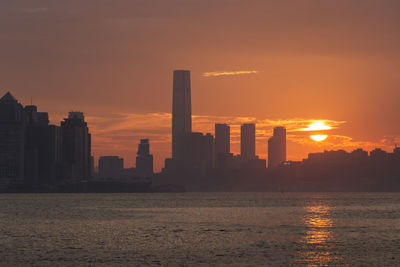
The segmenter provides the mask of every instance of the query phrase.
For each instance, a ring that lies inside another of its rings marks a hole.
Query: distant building
[[[276,167],[280,164],[286,161],[286,129],[283,127],[275,127],[273,131],[273,135],[268,141],[268,167]]]
[[[3,189],[10,184],[18,184],[23,182],[24,178],[24,156],[25,134],[25,122],[23,106],[8,92],[0,100],[0,189]]]
[[[60,127],[53,125],[49,125],[48,112],[38,112],[36,106],[30,105],[25,107],[26,123],[25,150],[25,181],[30,184],[56,183],[58,179],[62,176],[62,148],[61,131]]]
[[[372,160],[379,161],[383,161],[388,159],[388,153],[385,151],[379,148],[375,148],[374,150],[370,151],[370,157]]]
[[[73,180],[77,180],[90,178],[91,170],[91,136],[87,124],[84,120],[84,116],[82,112],[70,112],[68,117],[61,122],[62,138],[62,149],[63,161],[69,164],[70,172],[67,176]]]
[[[101,156],[99,159],[98,165],[99,169],[99,178],[102,180],[119,179],[122,177],[124,169],[124,164],[123,159],[118,157],[119,156]]]
[[[255,124],[243,124],[241,127],[241,156],[243,160],[248,160],[255,159],[256,157],[255,151],[256,145],[255,128]]]
[[[136,175],[139,177],[149,177],[153,176],[153,155],[150,154],[150,148],[149,139],[141,139],[139,145],[138,143],[138,148],[136,160]]]
[[[218,157],[219,154],[229,154],[230,152],[230,126],[226,124],[215,124],[215,153]]]
[[[188,169],[199,169],[204,170],[213,167],[214,157],[214,137],[208,133],[205,135],[199,132],[195,132],[188,135],[186,135],[184,145],[185,143],[184,150],[185,158],[183,161],[183,166]]]
[[[190,71],[186,70],[175,70],[173,73],[173,95],[172,118],[172,159],[180,159],[186,157],[183,154],[184,144],[183,144],[185,135],[189,134],[192,130],[191,109],[191,90],[190,75]]]

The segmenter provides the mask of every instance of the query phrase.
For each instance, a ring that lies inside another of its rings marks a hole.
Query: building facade
[[[188,169],[197,170],[205,170],[214,167],[214,138],[210,133],[205,134],[197,132],[194,132],[185,136],[185,145],[184,149],[185,159],[183,160],[183,164],[184,168]]]
[[[25,134],[25,122],[23,106],[8,92],[0,100],[0,190],[6,188],[10,184],[21,184],[24,180],[24,156]]]
[[[192,129],[191,108],[191,92],[190,71],[186,70],[175,70],[173,73],[173,95],[172,118],[172,159],[179,159],[184,158],[183,152],[184,146],[184,136],[191,133]]]
[[[286,161],[286,129],[283,127],[275,127],[273,131],[273,135],[268,141],[268,167],[276,167],[280,165],[282,163]]]
[[[230,126],[226,124],[215,124],[215,153],[218,157],[219,154],[229,154],[230,152]]]
[[[36,184],[55,183],[59,181],[62,176],[62,148],[61,131],[60,127],[53,125],[49,125],[48,112],[38,112],[36,106],[31,105],[25,107],[26,124],[25,145],[25,181],[29,184]]]
[[[124,169],[124,164],[123,159],[118,157],[119,156],[103,156],[99,158],[98,166],[99,170],[99,178],[102,180],[106,180],[119,179],[122,177]]]
[[[139,177],[149,177],[153,176],[153,155],[150,154],[150,148],[149,139],[141,139],[139,145],[138,143],[138,148],[136,160],[136,175]]]
[[[255,125],[256,124],[245,124],[241,125],[241,158],[244,160],[251,160],[256,158],[255,148],[256,148],[255,126]]]
[[[68,164],[69,172],[66,177],[72,180],[77,181],[90,178],[91,170],[91,136],[82,112],[70,112],[68,117],[61,122],[62,142],[62,151],[63,161]]]

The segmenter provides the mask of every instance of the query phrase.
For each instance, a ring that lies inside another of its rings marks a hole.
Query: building
[[[215,124],[215,153],[217,157],[220,154],[229,154],[230,152],[230,126],[226,124]]]
[[[184,168],[188,169],[197,170],[204,170],[212,168],[214,165],[214,138],[210,133],[204,134],[197,132],[193,132],[193,133],[186,135],[184,141],[185,145],[183,151],[185,155],[185,159],[183,160],[183,164]]]
[[[48,112],[38,112],[36,106],[30,105],[25,107],[26,128],[25,139],[25,179],[26,183],[34,185],[48,183],[57,183],[57,181],[62,175],[62,148],[61,131],[60,127],[53,125],[49,125]]]
[[[184,136],[192,132],[191,107],[191,90],[190,75],[190,71],[186,70],[175,70],[173,73],[173,96],[172,119],[172,159],[181,159],[185,157],[183,154],[184,144]]]
[[[124,168],[124,164],[123,159],[118,157],[119,156],[103,156],[99,158],[98,166],[99,168],[99,177],[101,180],[105,180],[120,179],[123,175]]]
[[[10,184],[21,184],[24,180],[24,157],[25,135],[25,122],[23,106],[8,92],[0,100],[0,189],[4,189]]]
[[[256,158],[255,149],[256,145],[255,128],[255,124],[243,124],[241,127],[241,156],[243,160],[250,160]]]
[[[275,127],[273,131],[273,135],[268,141],[268,167],[276,167],[280,164],[286,161],[286,129],[283,127]]]
[[[62,142],[62,153],[63,161],[68,164],[69,172],[66,176],[75,181],[90,178],[91,170],[91,136],[87,124],[84,120],[84,114],[81,112],[70,112],[67,118],[61,122]]]
[[[153,176],[153,155],[150,154],[150,150],[149,139],[141,139],[139,145],[138,143],[138,148],[136,160],[136,175],[139,177],[149,177]]]

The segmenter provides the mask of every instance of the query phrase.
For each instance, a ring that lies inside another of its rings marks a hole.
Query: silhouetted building
[[[184,136],[192,132],[191,107],[191,92],[190,75],[190,71],[186,70],[175,70],[173,73],[173,96],[172,119],[172,159],[180,159],[186,156],[182,154],[184,147]]]
[[[241,156],[243,160],[250,160],[256,158],[255,149],[256,145],[255,128],[255,124],[245,124],[241,125]]]
[[[25,150],[25,181],[29,184],[36,185],[46,183],[56,183],[58,179],[62,176],[62,140],[60,127],[53,125],[49,125],[48,112],[37,112],[37,107],[32,105],[25,107],[26,123]]]
[[[183,161],[184,167],[187,169],[199,169],[203,170],[208,169],[213,167],[214,157],[214,137],[208,133],[205,135],[201,133],[197,132],[192,133],[185,136],[185,144],[183,152],[184,152],[185,158]]]
[[[367,164],[369,159],[368,152],[360,148],[352,151],[349,156],[353,163],[363,164]]]
[[[136,160],[136,175],[139,177],[149,177],[153,176],[153,155],[150,154],[150,150],[149,139],[141,139],[139,145],[138,143],[138,148]]]
[[[218,154],[229,154],[230,152],[230,126],[226,124],[215,124],[215,153],[218,157]]]
[[[273,131],[273,135],[268,141],[268,167],[276,167],[280,164],[286,161],[286,129],[283,127],[275,127]]]
[[[105,180],[117,179],[121,178],[123,173],[124,167],[123,159],[118,157],[119,156],[101,156],[99,159],[99,177],[100,179]]]
[[[24,178],[24,160],[25,126],[25,121],[23,107],[8,91],[0,100],[0,189],[7,187],[10,184],[18,184],[23,182]]]
[[[70,112],[68,117],[61,122],[62,138],[62,149],[63,161],[69,165],[70,172],[66,177],[76,180],[85,179],[90,178],[91,170],[91,136],[87,124],[84,120],[84,116],[82,112]]]
[[[383,161],[388,159],[388,153],[385,151],[379,148],[375,148],[374,150],[370,151],[370,158],[373,160],[379,161]]]

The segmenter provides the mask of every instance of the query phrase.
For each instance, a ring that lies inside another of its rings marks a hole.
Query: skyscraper
[[[225,124],[215,124],[215,153],[218,157],[219,154],[226,154],[230,153],[230,129],[229,125]]]
[[[23,106],[8,92],[0,100],[0,190],[5,188],[10,184],[17,183],[22,183],[24,179],[24,154],[25,132],[25,122]]]
[[[186,70],[175,70],[173,73],[173,96],[172,119],[172,159],[179,159],[185,157],[183,155],[185,135],[189,134],[192,130],[191,111],[191,94],[190,75],[190,71]]]
[[[60,127],[53,125],[49,125],[49,117],[47,112],[38,112],[36,106],[30,105],[25,107],[26,126],[25,139],[25,182],[31,184],[52,183],[57,181],[61,177],[62,164],[61,131]]]
[[[275,127],[273,131],[273,135],[268,141],[268,167],[275,167],[282,163],[286,161],[286,129],[283,127]]]
[[[68,118],[61,122],[62,142],[62,151],[63,161],[67,163],[71,169],[71,173],[68,176],[74,180],[85,179],[89,178],[91,173],[91,136],[88,129],[87,124],[84,120],[84,116],[82,112],[70,112]]]
[[[153,155],[150,154],[150,150],[149,139],[141,139],[139,145],[138,143],[138,148],[136,160],[136,172],[139,177],[149,177],[153,176]]]
[[[254,159],[256,158],[255,153],[255,124],[243,124],[241,127],[241,158],[245,160],[249,160]]]

